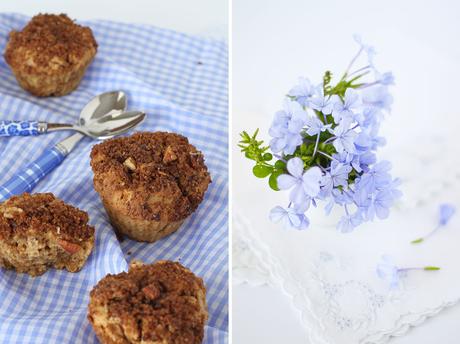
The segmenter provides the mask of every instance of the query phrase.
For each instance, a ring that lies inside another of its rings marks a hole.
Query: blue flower
[[[292,227],[300,230],[308,228],[309,224],[309,219],[303,214],[299,214],[294,208],[289,208],[285,209],[279,206],[277,206],[271,210],[269,217],[271,221],[277,223],[282,222],[285,228]]]
[[[274,138],[270,142],[270,147],[275,153],[283,151],[287,154],[292,154],[302,142],[302,137],[300,133],[301,128],[304,126],[307,119],[307,114],[297,102],[286,100],[283,105],[283,110],[276,113],[272,124],[269,130],[269,134]]]
[[[339,221],[337,225],[337,229],[343,233],[348,233],[354,230],[354,228],[361,224],[362,220],[358,213],[354,213],[356,214],[348,214],[343,216]]]
[[[440,210],[439,219],[439,225],[441,226],[445,226],[454,214],[456,210],[454,206],[450,204],[442,204],[440,207],[439,212]]]
[[[348,164],[343,164],[339,162],[334,160],[331,164],[331,171],[326,173],[323,177],[321,184],[322,188],[321,196],[328,196],[332,191],[333,187],[343,186],[346,187],[348,186],[348,176],[352,169],[352,167]]]
[[[360,173],[364,171],[364,172],[368,172],[369,170],[369,166],[374,164],[376,161],[376,156],[373,152],[368,151],[361,154],[353,155],[351,162],[351,164],[356,171]]]
[[[359,93],[355,90],[351,88],[348,88],[345,93],[344,101],[343,102],[339,100],[335,104],[332,114],[336,123],[338,123],[343,119],[349,119],[353,120],[357,112],[361,109],[362,103]]]
[[[387,161],[381,161],[373,166],[368,172],[362,175],[358,182],[355,183],[355,186],[359,187],[365,194],[371,194],[375,191],[383,188],[391,184],[392,178],[388,171],[391,169],[391,163]]]
[[[376,85],[371,87],[363,89],[362,94],[362,98],[363,104],[370,105],[377,108],[388,111],[388,113],[391,109],[391,106],[393,102],[393,98],[389,92],[387,87],[382,85]]]
[[[313,166],[315,167],[310,167],[303,175],[302,179],[303,181],[302,185],[304,190],[306,194],[307,195],[312,198],[316,197],[319,194],[320,190],[320,186],[322,179],[322,173],[319,167]]]
[[[388,217],[389,213],[389,208],[393,205],[395,198],[394,194],[389,190],[384,190],[378,192],[372,199],[371,204],[368,209],[368,218],[373,220],[374,214],[380,219],[384,219]]]
[[[373,66],[373,59],[376,53],[375,49],[371,45],[365,44],[360,36],[356,34],[354,34],[353,37],[355,41],[359,44],[361,48],[360,51],[364,51],[367,55],[369,65],[372,66]]]
[[[390,72],[386,72],[382,74],[375,72],[376,76],[377,82],[383,85],[393,85],[394,83],[394,77],[392,73]]]
[[[320,134],[320,133],[325,131],[330,128],[333,124],[328,124],[326,125],[320,120],[316,117],[312,116],[307,118],[306,125],[309,128],[305,131],[308,135],[313,136]]]
[[[355,149],[354,142],[357,134],[354,130],[350,130],[350,124],[351,124],[349,120],[343,120],[332,132],[336,137],[333,144],[338,153],[345,151],[349,153],[355,153]]]
[[[361,131],[357,136],[354,141],[354,144],[357,151],[364,152],[368,151],[373,145],[374,143],[374,139],[368,135],[365,131]]]
[[[377,276],[389,284],[390,289],[394,289],[399,288],[401,275],[400,274],[400,270],[394,263],[390,256],[384,255],[382,258],[381,262],[377,264],[376,270]]]
[[[345,205],[353,203],[353,199],[349,193],[347,192],[345,192],[335,188],[335,189],[332,190],[332,195],[335,202],[336,203],[340,205]]]
[[[434,234],[441,228],[446,225],[454,214],[456,210],[454,206],[450,204],[441,204],[439,208],[439,218],[438,225],[429,233],[423,237],[417,239],[412,241],[413,244],[417,244],[422,242],[426,239],[430,237]]]
[[[380,113],[380,109],[373,106],[364,106],[362,111],[359,115],[355,117],[361,128],[370,130],[374,132],[378,132],[379,127],[381,120],[383,116],[381,112]]]
[[[321,112],[325,115],[331,114],[336,102],[338,101],[338,97],[334,95],[335,96],[325,96],[324,93],[323,87],[318,87],[317,91],[315,96],[311,98],[310,102],[310,106],[311,108]]]
[[[302,106],[307,107],[309,106],[309,102],[312,97],[315,93],[316,92],[316,88],[310,83],[309,79],[302,77],[298,79],[298,84],[293,87],[289,92],[288,95],[292,97],[295,97],[296,101],[300,103]]]
[[[320,190],[320,182],[322,178],[322,171],[317,167],[311,167],[304,173],[303,171],[304,167],[303,162],[300,158],[294,157],[289,160],[287,164],[287,169],[290,174],[283,174],[278,177],[277,180],[278,187],[282,190],[292,189],[291,190],[289,198],[298,212],[304,212],[308,209],[312,198],[317,196]]]
[[[289,198],[292,203],[296,206],[297,210],[301,210],[306,211],[308,208],[310,203],[310,199],[304,190],[303,186],[304,182],[303,179],[303,175],[304,165],[302,159],[295,157],[290,159],[287,163],[287,169],[290,174],[283,174],[277,177],[277,182],[279,189],[283,190],[287,190],[292,188]]]

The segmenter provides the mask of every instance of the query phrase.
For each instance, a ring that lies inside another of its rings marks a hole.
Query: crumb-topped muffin
[[[4,55],[6,61],[10,66],[20,86],[36,96],[61,96],[69,93],[77,88],[88,66],[95,56],[97,49],[97,44],[90,28],[78,25],[71,20],[67,15],[40,14],[33,17],[29,23],[20,31],[11,31]]]
[[[50,193],[32,194],[25,193],[19,196],[15,196],[0,204],[0,266],[9,269],[14,269],[18,272],[27,273],[33,276],[41,275],[50,267],[76,272],[80,270],[86,261],[94,245],[94,228],[88,224],[88,217],[87,213],[65,203]]]
[[[100,341],[105,344],[129,344],[134,343],[157,344],[197,344],[202,342],[204,334],[204,326],[208,316],[206,304],[206,290],[202,280],[180,264],[169,261],[159,261],[151,265],[145,265],[135,262],[130,265],[129,272],[125,272],[115,275],[107,275],[94,287],[90,294],[88,317]]]
[[[140,132],[128,137],[122,137],[108,140],[94,146],[91,153],[91,164],[94,174],[94,186],[100,197],[112,223],[119,232],[139,241],[153,242],[178,229],[183,222],[200,204],[211,180],[202,153],[189,143],[187,138],[178,134],[163,132]]]

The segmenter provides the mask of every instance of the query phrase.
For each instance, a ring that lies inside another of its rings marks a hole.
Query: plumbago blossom
[[[259,178],[269,177],[269,185],[275,190],[283,190],[289,192],[289,204],[285,207],[277,206],[270,213],[270,220],[298,229],[304,229],[309,226],[308,211],[311,206],[316,206],[322,200],[325,204],[325,210],[328,215],[334,207],[342,207],[344,214],[336,226],[341,232],[350,232],[362,222],[388,218],[390,209],[394,202],[401,194],[398,189],[399,181],[390,175],[391,165],[388,161],[378,161],[376,154],[377,149],[385,144],[385,139],[379,135],[379,127],[386,114],[391,110],[392,98],[388,87],[395,82],[391,72],[380,73],[374,65],[374,49],[356,37],[359,48],[340,80],[334,86],[331,72],[326,72],[321,83],[315,84],[306,78],[300,78],[297,84],[288,93],[281,110],[275,114],[269,130],[270,139],[269,146],[263,147],[263,142],[257,139],[258,131],[252,136],[245,132],[241,133],[240,146],[246,157],[256,162],[252,172]],[[363,67],[354,67],[360,59],[365,59]]]
[[[434,266],[403,267],[400,267],[396,265],[391,257],[387,255],[383,255],[380,262],[377,264],[376,269],[377,276],[382,280],[388,285],[389,289],[398,289],[401,287],[402,281],[407,276],[409,272],[418,271],[437,271],[441,269],[440,267]]]

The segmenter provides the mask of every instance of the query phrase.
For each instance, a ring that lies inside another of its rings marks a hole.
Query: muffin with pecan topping
[[[94,245],[94,228],[88,224],[88,215],[84,212],[63,202],[50,193],[36,194],[26,194],[15,196],[0,204],[0,266],[35,276],[41,275],[50,267],[76,272],[81,269],[89,256]]]
[[[100,197],[112,223],[119,233],[124,234],[135,240],[153,242],[177,230],[188,216],[196,209],[201,202],[211,180],[202,154],[183,136],[174,133],[158,132],[140,132],[128,137],[121,137],[105,141],[93,147],[91,154],[91,164],[94,174],[94,186]]]
[[[206,290],[202,280],[180,264],[169,261],[159,261],[151,265],[145,265],[136,262],[131,264],[129,271],[114,275],[107,275],[91,290],[88,314],[88,318],[94,329],[99,340],[105,344],[157,343],[168,344],[197,344],[202,342],[204,334],[204,326],[208,316],[206,304]]]
[[[60,96],[65,95],[77,88],[87,68],[95,56],[97,49],[97,44],[90,28],[78,25],[71,20],[67,15],[40,14],[33,17],[29,23],[20,31],[11,31],[4,55],[6,61],[10,66],[20,86],[36,96]]]

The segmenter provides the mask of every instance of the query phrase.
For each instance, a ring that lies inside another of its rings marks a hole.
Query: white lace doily
[[[280,286],[291,297],[295,307],[301,311],[303,322],[308,331],[312,343],[338,344],[353,343],[385,343],[393,336],[400,336],[406,333],[410,327],[419,325],[445,308],[457,304],[460,297],[460,267],[457,263],[460,259],[456,244],[460,238],[460,231],[456,231],[460,223],[460,219],[455,219],[439,234],[421,245],[410,245],[410,240],[427,230],[427,223],[436,223],[436,207],[428,207],[415,210],[400,210],[385,224],[375,223],[352,234],[345,236],[328,228],[312,228],[310,232],[294,233],[290,236],[287,232],[274,234],[276,230],[263,221],[258,225],[263,225],[266,234],[262,240],[260,231],[239,215],[234,216],[234,233],[240,233],[233,241],[239,242],[240,234],[244,233],[245,251],[250,260],[248,270],[257,271],[255,284],[268,283]],[[415,271],[407,274],[399,290],[391,290],[386,283],[377,277],[375,268],[383,254],[390,254],[402,267],[433,264],[441,266],[443,270],[435,272]],[[452,200],[460,190],[456,189],[443,196]],[[234,269],[238,270],[241,264],[235,259]],[[250,278],[239,278],[250,283],[255,280]],[[282,236],[290,238],[281,241]]]

